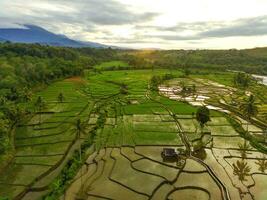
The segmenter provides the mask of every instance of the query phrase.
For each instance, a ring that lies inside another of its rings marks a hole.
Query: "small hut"
[[[161,154],[162,157],[164,162],[176,162],[178,159],[178,155],[175,150],[176,149],[170,148],[163,148],[163,150]]]

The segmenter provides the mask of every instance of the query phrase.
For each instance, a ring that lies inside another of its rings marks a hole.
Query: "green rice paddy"
[[[81,195],[86,199],[153,199],[157,200],[166,199],[198,199],[202,200],[215,199],[249,199],[262,200],[267,198],[266,181],[266,171],[259,171],[256,161],[263,154],[249,144],[249,149],[245,150],[247,157],[241,157],[240,145],[244,143],[245,139],[241,137],[238,129],[231,124],[227,114],[223,114],[217,111],[211,111],[211,119],[202,130],[196,119],[195,114],[198,108],[185,101],[172,100],[166,96],[150,91],[148,86],[152,75],[163,75],[170,72],[166,70],[135,70],[105,71],[104,68],[117,67],[128,67],[124,62],[114,61],[95,66],[100,71],[88,71],[83,78],[76,77],[56,82],[34,95],[32,102],[28,105],[30,109],[35,110],[34,103],[40,95],[45,101],[46,105],[41,113],[37,112],[31,116],[17,128],[15,135],[16,154],[14,159],[4,174],[0,176],[0,197],[6,197],[12,199],[40,199],[50,191],[49,187],[73,153],[79,146],[79,140],[75,124],[78,118],[87,126],[81,136],[82,142],[91,136],[92,130],[95,130],[92,145],[93,152],[88,158],[73,180],[69,182],[65,194],[65,199],[75,199]],[[181,162],[164,162],[161,156],[162,149],[168,147],[185,150],[189,147],[193,149],[194,144],[204,140],[204,156],[198,157],[193,154],[180,155]],[[209,75],[193,75],[187,83],[196,83],[198,88],[203,87],[201,79],[207,79],[229,86],[233,86],[230,82],[232,74],[223,73],[218,75],[218,80]],[[246,180],[241,180],[234,173],[233,164],[242,159],[250,165],[250,171],[246,176]],[[227,90],[228,86],[216,92],[216,85],[207,82],[201,94],[210,95],[209,103]],[[165,83],[173,86],[179,84],[182,71],[172,72],[176,78]],[[64,103],[57,102],[57,97],[60,92],[64,95]],[[254,125],[250,125],[250,132],[260,132]],[[121,92],[122,85],[127,87],[127,93]],[[219,101],[214,101],[216,107]],[[263,105],[260,110],[266,109]],[[188,80],[183,78],[184,83]]]

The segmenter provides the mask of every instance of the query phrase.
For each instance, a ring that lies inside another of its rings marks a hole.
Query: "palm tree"
[[[267,128],[264,132],[264,141],[266,144],[267,132]]]
[[[21,122],[24,118],[24,117],[26,114],[25,108],[21,107],[20,107],[17,105],[10,105],[12,106],[7,106],[3,109],[5,110],[4,112],[6,117],[12,125],[15,125],[21,123]]]
[[[81,119],[77,119],[77,120],[74,127],[75,131],[76,131],[79,144],[79,158],[81,164],[82,162],[82,156],[81,141],[81,133],[84,133],[86,128],[85,123],[82,123]],[[82,167],[81,170],[81,189],[83,193],[83,188],[82,173]]]
[[[247,102],[243,103],[240,107],[240,108],[243,113],[247,118],[249,120],[250,120],[252,116],[256,116],[258,112],[257,106],[255,104],[255,99],[254,95],[250,95],[249,100],[248,98]],[[247,132],[248,130],[248,123],[247,125]]]
[[[193,84],[192,89],[192,93],[195,97],[196,91],[196,86],[197,85]]]
[[[181,82],[181,92],[180,92],[182,97],[184,98],[185,101],[187,87],[186,86],[184,82]]]
[[[254,162],[259,166],[258,170],[259,168],[259,172],[260,170],[263,174],[265,171],[266,169],[267,171],[267,161],[265,156],[263,156],[260,161],[259,159],[257,162]]]
[[[237,164],[233,164],[234,169],[233,173],[235,174],[233,175],[237,175],[240,181],[246,181],[246,180],[245,176],[249,176],[250,175],[249,173],[251,169],[252,168],[248,166],[247,162],[246,162],[243,160],[239,161],[238,159],[236,163]]]
[[[77,135],[77,137],[79,141],[79,148],[80,154],[79,152],[80,156],[80,161],[82,160],[81,157],[81,133],[84,132],[84,128],[85,128],[84,124],[82,123],[80,119],[78,119],[75,124],[75,128]]]
[[[27,88],[25,88],[22,90],[21,97],[24,102],[28,102],[32,100],[32,92]]]
[[[238,86],[240,86],[246,88],[248,87],[251,81],[251,76],[245,73],[239,72],[239,73],[235,75],[234,79],[234,83]]]
[[[0,106],[4,106],[6,104],[7,100],[5,97],[1,96],[0,99]]]
[[[9,144],[8,131],[9,126],[8,125],[8,121],[3,119],[0,119],[0,154],[5,152]]]
[[[202,132],[205,125],[209,120],[210,122],[210,112],[208,108],[204,106],[200,107],[199,107],[196,113],[196,118],[201,127],[201,132]]]
[[[64,99],[65,99],[63,93],[60,92],[57,99],[58,99],[58,102],[63,103]]]
[[[7,120],[10,127],[14,126],[18,124],[22,123],[23,119],[25,119],[25,116],[27,113],[23,107],[19,107],[18,105],[11,105],[4,107],[4,111],[5,117]],[[14,144],[14,140],[15,136],[14,135],[14,131],[8,131],[9,144],[10,148],[11,146],[13,151],[15,146]],[[1,130],[1,126],[0,128]]]
[[[246,157],[246,152],[251,149],[251,148],[246,140],[245,140],[243,144],[239,143],[241,144],[238,144],[240,150],[239,150],[241,154],[242,159],[245,159]]]
[[[39,124],[41,124],[41,113],[42,115],[41,111],[45,108],[45,102],[41,96],[39,96],[36,101],[35,104],[36,107],[39,113]]]
[[[127,95],[128,93],[128,89],[127,85],[123,83],[122,85],[121,83],[120,89],[120,93],[124,95]]]

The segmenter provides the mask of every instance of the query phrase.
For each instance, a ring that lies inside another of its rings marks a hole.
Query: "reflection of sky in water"
[[[263,81],[261,82],[265,85],[267,85],[267,76],[265,76],[253,75],[253,77],[257,78],[261,78]]]

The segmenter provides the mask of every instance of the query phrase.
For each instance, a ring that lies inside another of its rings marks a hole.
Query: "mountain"
[[[0,42],[4,42],[8,40],[1,38],[0,37]]]
[[[79,48],[84,47],[103,48],[107,48],[110,46],[103,45],[98,43],[78,41],[70,39],[64,35],[59,35],[48,31],[41,27],[33,25],[24,25],[25,28],[0,28],[0,42],[7,41],[13,42],[16,43],[37,43],[45,45],[55,46],[74,47]]]

